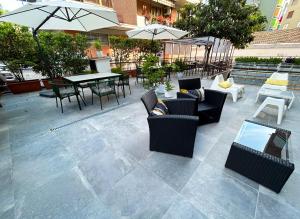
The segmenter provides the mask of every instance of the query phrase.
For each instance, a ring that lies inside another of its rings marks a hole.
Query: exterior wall
[[[281,29],[290,29],[298,27],[300,27],[300,0],[290,0],[289,4],[288,5],[287,12],[283,18]],[[291,18],[287,18],[288,13],[292,11],[294,11],[292,16]]]
[[[251,57],[249,56],[268,57],[277,57],[275,56],[282,57],[300,57],[300,43],[298,44],[268,44],[262,45],[264,44],[255,45],[251,45],[247,48],[245,49],[235,50],[234,53],[234,57],[242,56],[246,56]]]
[[[113,0],[112,5],[113,5],[113,9],[117,12],[118,18],[121,23],[131,24],[132,25],[136,25],[137,23],[137,16],[136,18],[137,10],[137,1],[135,0]]]

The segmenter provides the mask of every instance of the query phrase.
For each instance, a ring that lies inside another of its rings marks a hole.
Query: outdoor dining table
[[[75,91],[78,91],[78,85],[81,83],[93,81],[97,81],[107,79],[116,78],[121,76],[121,74],[111,73],[96,73],[94,74],[87,74],[77,75],[73,76],[63,77],[63,79],[70,83],[74,86]],[[77,94],[76,96],[79,108],[81,111],[81,105]],[[123,84],[123,88],[124,90],[124,86]]]

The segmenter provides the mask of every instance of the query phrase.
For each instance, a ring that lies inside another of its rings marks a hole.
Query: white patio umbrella
[[[29,27],[31,27],[35,33],[40,29],[51,30],[66,30],[87,31],[119,25],[118,19],[115,11],[111,9],[93,4],[67,0],[59,1],[52,1],[29,3],[0,17],[0,22],[9,22]]]
[[[188,34],[188,33],[189,32],[159,24],[152,24],[146,26],[137,28],[126,32],[127,34],[130,38],[141,39],[161,40],[168,39],[178,39]]]
[[[112,9],[89,3],[85,3],[69,0],[61,0],[59,1],[50,1],[31,3],[25,5],[0,17],[0,22],[9,22],[25,26],[32,28],[33,36],[37,43],[40,53],[42,61],[43,59],[47,64],[47,60],[43,57],[43,53],[37,36],[37,32],[39,29],[50,30],[69,30],[82,31],[86,32],[97,29],[106,28],[119,25],[116,12]]]

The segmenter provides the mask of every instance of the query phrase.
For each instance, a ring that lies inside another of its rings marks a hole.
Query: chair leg
[[[93,103],[93,91],[92,93],[92,105]]]
[[[55,97],[56,99],[56,106],[58,109],[58,104],[57,97]]]
[[[83,99],[85,99],[85,97],[84,92],[82,87],[81,90],[82,88]]]
[[[117,96],[115,91],[115,95],[118,105],[119,105],[118,97]]]
[[[109,102],[109,95],[107,95],[107,99]]]
[[[86,104],[84,100],[80,94],[79,95],[80,97],[85,106],[86,106]]]
[[[102,104],[101,96],[99,96],[100,101],[101,111],[103,109]]]
[[[131,91],[130,84],[128,84],[129,90],[131,95]]]
[[[71,101],[70,96],[68,96],[68,99],[70,103]]]
[[[63,109],[62,100],[60,98],[61,110],[62,114],[63,113]]]

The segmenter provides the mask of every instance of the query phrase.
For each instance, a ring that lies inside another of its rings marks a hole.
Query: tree
[[[41,51],[40,52],[35,60],[34,70],[41,73],[41,74],[50,78],[56,78],[63,75],[70,75],[77,74],[83,72],[88,64],[88,60],[86,56],[86,50],[89,46],[86,37],[80,34],[73,35],[62,32],[51,32],[41,31],[38,35],[41,47]]]
[[[0,23],[0,59],[15,76],[17,80],[21,81],[25,80],[24,78],[22,69],[25,67],[32,66],[34,63],[34,57],[36,56],[35,43],[30,32],[29,32],[28,28],[16,25],[9,23]]]
[[[120,36],[110,36],[109,39],[110,45],[113,51],[113,56],[115,59],[115,61],[119,67],[121,67],[123,63],[129,61],[129,59],[134,57],[138,59],[145,56],[146,55],[152,53],[156,53],[160,51],[161,51],[162,47],[160,42],[159,41],[155,41],[140,39],[132,39]]]
[[[246,4],[246,0],[209,0],[209,4],[205,5],[203,4],[186,4],[180,11],[181,18],[176,22],[175,26],[181,29],[189,31],[192,37],[211,36],[230,40],[236,48],[243,48],[254,39],[253,34],[256,31],[262,31],[265,27],[266,17],[262,15],[258,7]]]
[[[130,57],[130,55],[133,51],[133,50],[136,46],[135,42],[134,40],[123,37],[114,36],[110,36],[109,39],[110,45],[113,51],[113,56],[115,59],[115,61],[119,67],[123,67],[122,66],[123,63],[128,61]]]

